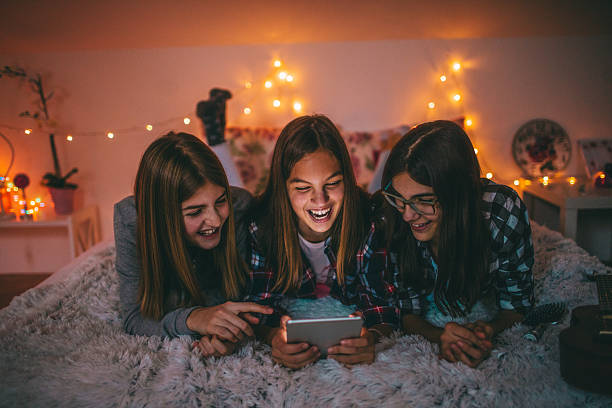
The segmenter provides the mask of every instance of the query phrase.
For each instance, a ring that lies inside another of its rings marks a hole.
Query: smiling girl
[[[230,354],[239,340],[254,334],[250,325],[259,322],[251,313],[272,313],[270,309],[257,304],[226,301],[240,299],[246,284],[245,266],[239,255],[238,247],[243,244],[244,238],[235,239],[235,220],[241,218],[251,198],[246,191],[229,187],[223,167],[211,149],[195,136],[183,133],[169,133],[153,142],[145,151],[137,173],[133,196],[127,197],[114,206],[114,226],[116,249],[116,267],[120,280],[120,300],[125,331],[132,334],[174,337],[181,335],[201,336],[200,347],[205,354]]]
[[[491,353],[494,335],[522,320],[524,313],[533,305],[533,278],[531,270],[534,260],[530,224],[525,206],[514,190],[480,177],[480,167],[471,142],[461,127],[450,121],[437,121],[420,125],[410,130],[393,148],[385,167],[382,180],[384,201],[390,210],[386,221],[393,235],[392,251],[398,254],[398,271],[390,278],[395,288],[388,297],[401,314],[403,331],[410,334],[419,334],[440,345],[440,357],[452,362],[460,361],[472,367],[477,366]],[[469,314],[475,309],[484,310],[490,317],[487,321],[477,320]],[[436,315],[447,322],[439,326],[428,321]]]
[[[287,297],[312,298],[331,295],[347,303],[356,303],[358,299],[355,271],[359,262],[363,242],[369,230],[368,197],[357,186],[347,148],[335,125],[324,115],[297,117],[283,129],[274,150],[267,187],[254,206],[250,225],[251,241],[251,283],[249,300],[271,305],[275,310],[274,314],[263,318],[263,326],[258,328],[258,335],[272,346],[273,360],[292,368],[299,368],[320,358],[320,351],[306,343],[287,344],[284,324],[289,318],[283,304]],[[341,344],[328,349],[329,357],[348,364],[373,361],[374,355],[374,333],[364,329],[360,338],[343,340]]]

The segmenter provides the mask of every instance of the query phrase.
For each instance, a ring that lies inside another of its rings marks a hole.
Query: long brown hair
[[[338,160],[344,179],[344,196],[341,210],[330,231],[331,243],[337,254],[336,267],[337,280],[341,286],[344,282],[344,278],[353,262],[367,230],[366,197],[357,185],[350,158],[346,145],[335,125],[325,116],[319,115],[297,117],[284,127],[275,145],[267,185],[254,208],[254,215],[258,219],[261,231],[260,238],[268,267],[279,272],[273,289],[280,290],[284,293],[297,290],[300,286],[302,278],[303,261],[298,236],[298,224],[289,199],[286,183],[294,166],[306,155],[321,149],[328,151]]]
[[[438,273],[434,288],[434,299],[440,310],[453,316],[462,315],[469,311],[480,295],[483,280],[488,270],[489,237],[481,211],[482,189],[479,164],[470,140],[462,128],[450,121],[437,121],[422,124],[410,130],[395,146],[391,151],[383,173],[382,185],[386,186],[398,174],[407,172],[411,178],[420,184],[432,187],[442,210],[440,224],[437,260]],[[423,287],[425,283],[421,258],[415,239],[408,226],[397,211],[388,212],[393,232],[391,249],[399,254],[399,265],[404,283]]]
[[[221,230],[221,240],[218,246],[210,251],[215,269],[221,272],[221,289],[226,298],[237,298],[245,284],[244,264],[236,248],[234,218],[228,181],[222,166],[217,157],[207,145],[191,134],[170,132],[154,141],[146,150],[141,160],[137,174],[134,189],[138,221],[138,250],[142,268],[140,283],[140,302],[142,315],[160,320],[164,313],[170,289],[177,289],[181,292],[183,305],[202,305],[205,300],[201,292],[202,284],[198,279],[189,251],[181,208],[181,203],[190,198],[200,188],[209,182],[224,188],[228,197],[229,215]]]

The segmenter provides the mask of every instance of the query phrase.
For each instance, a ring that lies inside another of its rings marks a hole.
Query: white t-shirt
[[[330,274],[331,264],[324,250],[325,248],[325,241],[314,243],[308,241],[299,234],[300,246],[304,254],[308,260],[316,277],[317,287],[315,292],[317,297],[328,296],[332,283]]]

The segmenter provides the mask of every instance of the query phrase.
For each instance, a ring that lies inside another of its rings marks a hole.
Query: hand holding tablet
[[[317,346],[322,355],[327,355],[327,351],[329,347],[339,344],[343,339],[360,337],[363,321],[361,316],[355,317],[346,317],[326,318],[310,319],[288,320],[286,326],[288,343],[305,342]]]

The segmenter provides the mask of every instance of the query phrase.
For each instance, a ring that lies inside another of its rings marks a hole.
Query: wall
[[[293,86],[283,91],[285,98],[294,95],[302,101],[305,112],[326,113],[337,123],[349,130],[375,130],[401,124],[468,114],[475,119],[470,133],[486,165],[500,181],[509,182],[521,173],[512,160],[510,147],[514,133],[527,120],[543,117],[554,120],[563,126],[573,141],[585,138],[610,137],[612,102],[612,82],[609,77],[612,65],[612,37],[480,39],[466,40],[418,40],[182,48],[12,55],[0,55],[0,65],[17,64],[49,74],[48,84],[58,89],[58,97],[52,101],[52,109],[62,127],[58,132],[58,145],[63,172],[75,166],[80,170],[73,180],[79,184],[80,205],[97,204],[100,209],[103,239],[112,239],[112,205],[130,192],[141,154],[154,137],[170,129],[200,132],[199,123],[193,113],[196,102],[207,98],[208,89],[217,86],[232,89],[237,95],[229,103],[229,123],[236,125],[282,126],[294,116],[290,111],[275,112],[269,106],[271,92],[261,88],[261,83],[269,74],[273,57],[281,57],[296,78]],[[16,144],[17,156],[11,175],[24,170],[34,180],[28,194],[49,198],[37,182],[53,166],[46,135],[38,130],[28,136],[21,131],[0,128]],[[34,127],[27,119],[18,118],[18,112],[31,108],[32,95],[14,81],[2,77],[0,81],[0,124],[19,128]],[[440,73],[449,72],[448,65],[454,58],[461,60],[464,68],[443,87],[438,80]],[[574,153],[566,174],[585,173],[574,142]],[[174,122],[146,133],[144,124],[177,117]],[[0,140],[0,173],[6,168],[8,150]],[[449,103],[450,90],[460,89],[464,98],[460,104]],[[107,139],[102,132],[136,126],[136,131],[117,132],[114,140]],[[253,115],[245,116],[240,112],[246,103],[254,107]],[[240,90],[243,80],[253,80],[252,90]],[[180,119],[188,112],[194,121],[186,127]],[[429,111],[425,105],[432,99],[438,102],[437,110]],[[69,144],[63,138],[68,131],[75,136]],[[82,135],[91,130],[101,131],[96,135]]]

